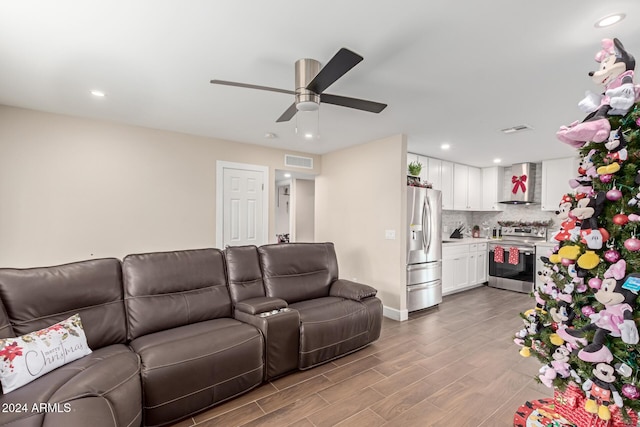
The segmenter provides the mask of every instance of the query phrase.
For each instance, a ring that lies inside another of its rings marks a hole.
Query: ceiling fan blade
[[[309,90],[317,94],[321,94],[325,90],[338,79],[363,60],[363,57],[345,48],[341,48],[331,59],[318,73],[306,87]]]
[[[387,104],[386,104],[360,99],[328,94],[320,94],[321,102],[365,111],[375,113],[379,113],[387,107]]]
[[[283,93],[293,95],[296,93],[294,91],[275,88],[263,86],[248,84],[241,83],[214,79],[210,81],[211,84],[215,84],[231,86],[262,90]]]
[[[285,122],[291,120],[295,115],[297,111],[297,108],[295,103],[294,103],[275,121],[278,122]]]

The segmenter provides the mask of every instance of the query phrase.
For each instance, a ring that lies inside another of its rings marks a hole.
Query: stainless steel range
[[[535,244],[547,240],[547,227],[522,226],[502,227],[502,239],[489,241],[488,252],[489,272],[488,285],[492,287],[527,293],[532,292],[535,279]]]

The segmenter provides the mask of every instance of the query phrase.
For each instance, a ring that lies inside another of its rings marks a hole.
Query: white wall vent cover
[[[313,158],[304,157],[286,154],[285,155],[285,166],[294,167],[298,168],[313,169]]]

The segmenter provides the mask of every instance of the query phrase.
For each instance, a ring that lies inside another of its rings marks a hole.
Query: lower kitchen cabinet
[[[478,249],[477,256],[477,283],[486,283],[488,279],[488,272],[487,245],[488,244],[477,245],[485,247],[483,249]]]
[[[469,244],[446,244],[443,248],[442,278],[443,284],[443,295],[455,293],[478,285],[487,282],[487,243],[471,243]]]

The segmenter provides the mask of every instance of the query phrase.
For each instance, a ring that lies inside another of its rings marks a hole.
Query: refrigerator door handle
[[[423,249],[426,255],[429,252],[431,244],[431,222],[430,224],[431,218],[431,208],[428,197],[425,197],[423,208],[423,216],[422,220],[423,226],[423,235],[422,233],[423,241]],[[427,233],[429,233],[429,237],[427,242]]]

